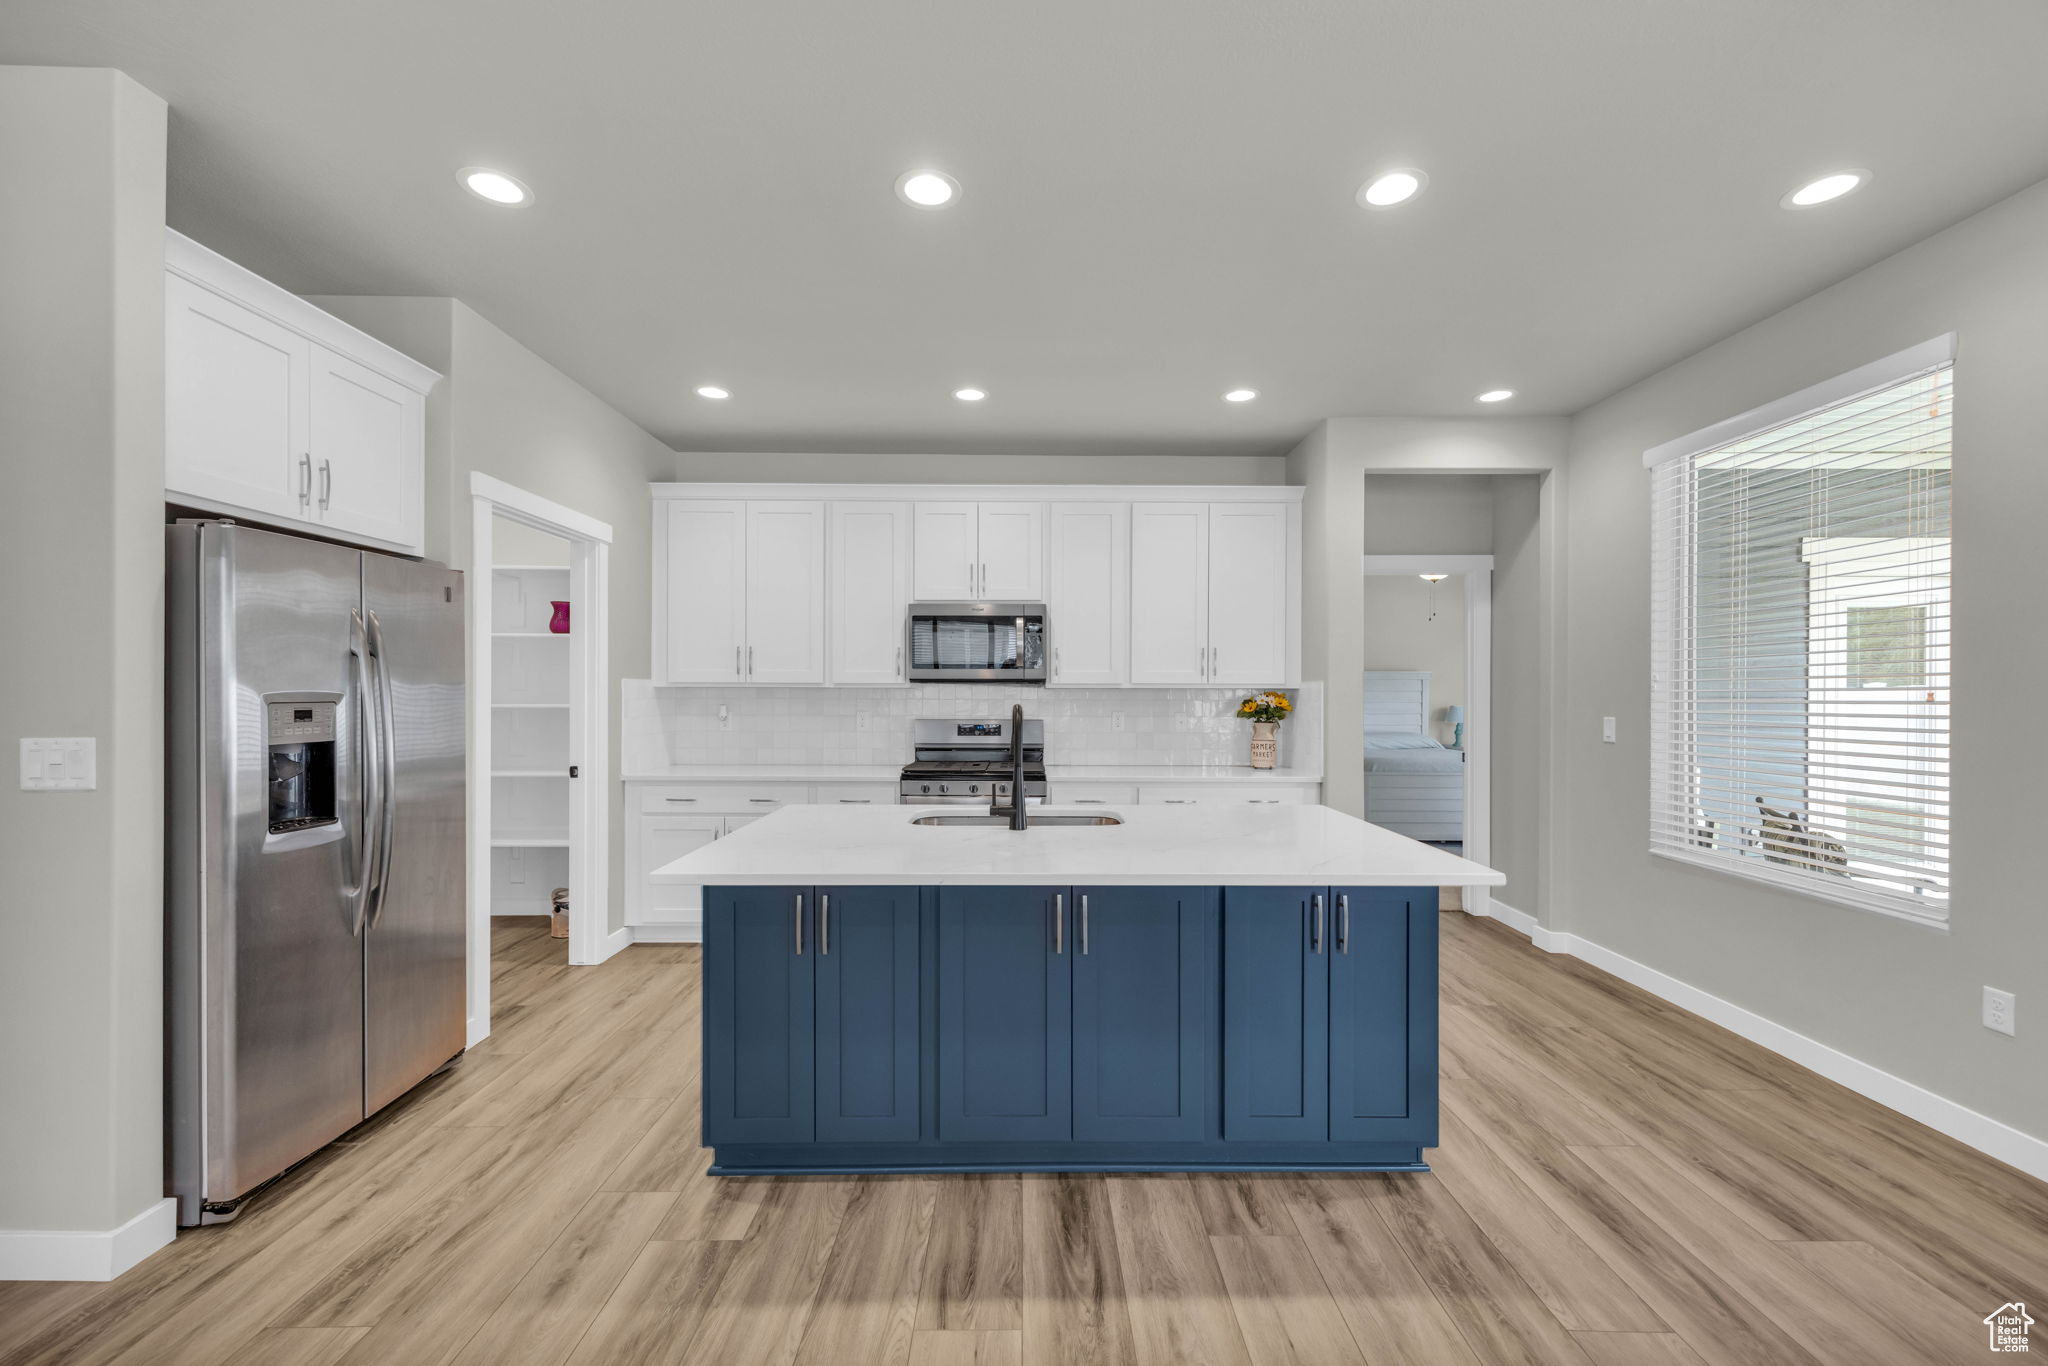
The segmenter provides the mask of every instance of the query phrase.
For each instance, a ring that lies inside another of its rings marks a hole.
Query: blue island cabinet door
[[[704,1133],[707,1144],[809,1142],[814,1140],[814,898],[809,887],[707,888],[704,919],[703,1082]]]
[[[915,1141],[920,1134],[919,1039],[919,889],[915,887],[818,887],[817,894],[816,1023],[817,1055],[817,1139],[821,1142]]]
[[[1326,1141],[1329,1137],[1329,969],[1326,888],[1227,888],[1223,892],[1223,1135],[1226,1141]]]
[[[1214,890],[1200,887],[1075,887],[1073,894],[1073,1135],[1076,1140],[1190,1142],[1203,1139],[1208,1116],[1216,996]]]
[[[1426,1147],[1437,1142],[1437,957],[1436,888],[1332,888],[1335,915],[1330,962],[1330,1137],[1334,1140],[1414,1142]]]
[[[1063,887],[946,887],[939,893],[938,1126],[940,1139],[948,1141],[1066,1141],[1072,1138],[1070,981],[1072,905]]]

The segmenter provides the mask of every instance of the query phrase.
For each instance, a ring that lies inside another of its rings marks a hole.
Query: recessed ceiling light
[[[954,392],[954,398],[966,402],[977,402],[986,398],[986,392],[978,388],[969,387],[959,389]]]
[[[1362,186],[1355,197],[1361,207],[1377,209],[1391,207],[1412,199],[1426,187],[1428,176],[1418,169],[1399,169],[1382,173]]]
[[[1226,392],[1223,396],[1227,402],[1236,403],[1242,403],[1250,401],[1257,397],[1257,391],[1249,388],[1237,388]]]
[[[1515,390],[1501,388],[1489,390],[1477,395],[1477,401],[1483,403],[1495,403],[1507,400],[1514,396]]]
[[[958,182],[944,173],[932,170],[919,170],[905,173],[896,183],[896,192],[905,202],[920,208],[937,208],[945,206],[957,197],[959,190]]]
[[[480,167],[467,167],[458,173],[459,182],[474,195],[489,202],[504,206],[518,206],[531,202],[533,195],[529,187],[522,182],[502,172]]]
[[[1812,181],[1789,193],[1781,201],[1781,206],[1790,209],[1810,207],[1838,199],[1859,188],[1869,180],[1871,173],[1867,170],[1851,168],[1828,174]]]
[[[722,387],[714,385],[704,385],[696,388],[695,393],[701,397],[714,400],[723,400],[730,397],[729,391]]]

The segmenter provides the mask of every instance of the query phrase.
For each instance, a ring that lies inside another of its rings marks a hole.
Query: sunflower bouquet
[[[1287,719],[1292,710],[1292,704],[1284,694],[1269,691],[1252,695],[1243,700],[1237,714],[1239,718],[1259,722],[1277,723]]]

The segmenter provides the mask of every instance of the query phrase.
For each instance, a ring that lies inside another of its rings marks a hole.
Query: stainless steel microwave
[[[1043,683],[1046,678],[1048,653],[1046,608],[1038,603],[960,602],[911,603],[906,626],[907,677],[910,681]]]

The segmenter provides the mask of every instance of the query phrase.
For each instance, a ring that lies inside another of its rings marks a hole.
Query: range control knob
[[[968,789],[970,794],[978,794],[979,790],[978,784],[971,784]]]
[[[920,789],[921,793],[928,794],[932,791],[931,785],[927,783],[922,785]]]
[[[942,795],[948,793],[949,789],[948,785],[942,783],[939,786],[939,791]]]

